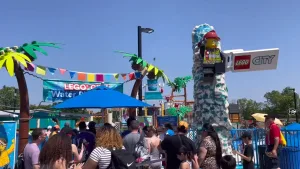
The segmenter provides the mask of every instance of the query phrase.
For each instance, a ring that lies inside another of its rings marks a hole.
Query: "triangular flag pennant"
[[[135,78],[137,79],[141,78],[141,72],[135,72]]]
[[[48,70],[53,76],[56,70],[56,68],[52,68],[48,67]]]
[[[148,67],[147,71],[150,72],[154,67],[154,66],[150,64]]]
[[[79,73],[78,71],[78,80],[82,81],[86,81],[86,73],[80,73],[82,72]]]
[[[159,70],[156,66],[154,69],[155,76],[156,75],[157,75]]]
[[[27,70],[33,72],[35,68],[35,65],[32,63],[27,63],[27,69],[25,66],[25,70]]]
[[[62,69],[60,68],[59,70],[62,75],[66,72],[66,69]]]
[[[111,77],[111,75],[105,75],[104,77],[105,81],[110,81]]]
[[[46,74],[46,68],[42,66],[37,66],[36,68],[36,72],[37,74],[45,76]]]
[[[76,72],[69,71],[69,72],[71,79],[75,76]]]
[[[130,73],[129,75],[129,79],[132,80],[136,79],[135,78],[135,74],[134,73]]]
[[[95,74],[88,74],[87,79],[88,82],[94,82],[95,80]]]
[[[127,79],[127,77],[126,79],[127,74],[121,74],[122,77],[124,81]]]
[[[119,75],[120,74],[115,74],[113,75],[116,81],[118,81]]]

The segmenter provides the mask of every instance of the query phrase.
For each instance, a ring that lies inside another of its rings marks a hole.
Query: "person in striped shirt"
[[[118,132],[114,127],[105,126],[100,128],[97,132],[96,144],[96,148],[93,150],[83,168],[84,169],[94,169],[98,167],[100,169],[105,169],[110,165],[111,161],[111,151],[108,149],[124,149],[123,144],[122,138]]]

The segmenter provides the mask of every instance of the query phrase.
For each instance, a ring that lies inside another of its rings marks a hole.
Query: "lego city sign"
[[[234,72],[258,71],[265,70],[272,70],[277,68],[279,49],[275,48],[275,49],[256,50],[250,51],[240,51],[232,52],[232,58],[233,62],[231,67],[231,71]]]

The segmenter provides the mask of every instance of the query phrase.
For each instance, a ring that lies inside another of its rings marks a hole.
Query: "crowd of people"
[[[79,122],[79,131],[73,129],[67,124],[60,130],[59,126],[55,126],[48,132],[42,129],[35,129],[32,133],[32,142],[27,144],[24,150],[24,163],[25,169],[88,169],[127,168],[131,169],[136,168],[138,164],[147,164],[148,168],[155,169],[159,169],[163,167],[167,169],[236,169],[236,161],[234,157],[230,155],[222,156],[222,152],[221,143],[217,133],[212,125],[207,123],[203,125],[200,133],[201,141],[198,147],[193,141],[186,136],[189,128],[188,122],[180,121],[176,129],[169,124],[165,124],[161,133],[153,126],[147,126],[140,128],[139,122],[133,118],[128,118],[127,123],[128,129],[120,134],[111,124],[107,123],[96,130],[95,122],[89,122],[88,129],[85,122]],[[251,133],[245,132],[241,137],[246,146],[243,153],[235,151],[233,153],[242,157],[244,168],[250,169],[254,169],[254,164],[253,159],[254,155],[251,138]],[[277,148],[276,142],[274,150],[274,145],[269,147],[270,157],[273,152],[273,160],[275,157]],[[268,118],[268,123],[273,130],[274,126],[273,118]],[[49,135],[49,138],[40,151],[38,146],[44,142]],[[278,136],[271,133],[271,138],[276,140]],[[271,139],[270,142],[275,143]]]

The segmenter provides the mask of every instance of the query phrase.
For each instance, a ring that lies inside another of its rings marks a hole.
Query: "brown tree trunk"
[[[136,97],[138,93],[138,91],[143,79],[147,73],[147,68],[144,68],[141,74],[141,76],[138,80],[137,78],[132,89],[131,96],[131,97],[136,98]],[[131,117],[135,118],[136,116],[136,109],[134,108],[130,108],[129,111],[129,117]]]
[[[22,69],[19,64],[16,64],[15,62],[15,75],[17,79],[18,86],[20,95],[20,101],[19,128],[19,136],[18,155],[22,154],[25,147],[28,142],[29,124],[29,99],[27,86],[25,77]]]

